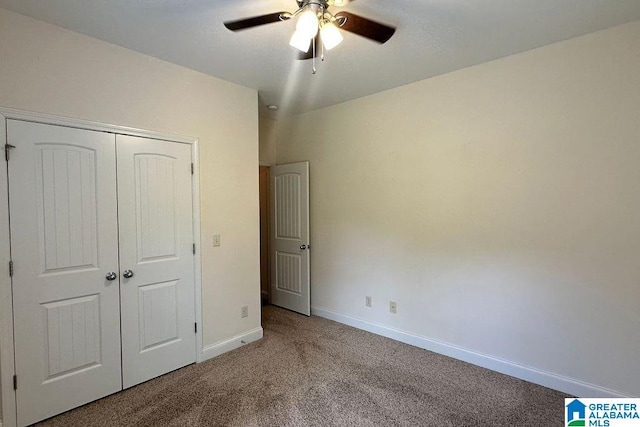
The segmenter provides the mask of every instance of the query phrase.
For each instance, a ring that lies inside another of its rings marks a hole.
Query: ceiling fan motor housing
[[[315,6],[320,8],[327,9],[329,5],[333,3],[333,1],[329,0],[296,0],[298,5],[301,9],[307,6],[311,5],[315,5]]]

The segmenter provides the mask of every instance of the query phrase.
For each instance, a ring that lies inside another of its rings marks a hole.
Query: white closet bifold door
[[[129,136],[118,135],[117,139],[118,189],[121,289],[123,384],[126,388],[186,365],[195,362],[196,345],[195,336],[193,227],[191,177],[191,149],[190,145]]]
[[[19,426],[28,425],[195,362],[196,348],[191,155],[191,146],[186,144],[14,120],[7,120],[8,143],[14,146],[9,163],[9,190],[12,259],[14,268],[12,279],[17,386],[16,403]]]
[[[119,293],[118,281],[105,279],[109,273],[117,274],[118,268],[115,138],[112,134],[18,121],[8,120],[7,129],[10,144],[14,145],[8,165],[10,192],[11,248],[14,267],[13,283],[16,372],[18,380],[17,399],[18,425],[27,425],[120,390],[121,380]]]

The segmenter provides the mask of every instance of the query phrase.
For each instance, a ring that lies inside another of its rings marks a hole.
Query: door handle
[[[300,246],[301,251],[302,250],[305,250],[311,248],[309,247],[311,246],[307,245],[304,244]]]
[[[117,274],[114,272],[108,272],[105,277],[107,279],[105,280],[111,281],[115,280],[117,278]]]
[[[123,273],[123,277],[128,279],[134,276],[134,274],[132,270],[125,270]]]

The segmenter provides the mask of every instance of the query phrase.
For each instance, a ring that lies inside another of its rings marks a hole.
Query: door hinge
[[[17,148],[13,145],[9,144],[5,144],[4,149],[5,147],[5,158],[8,163],[9,160],[9,153],[10,149]]]
[[[9,261],[9,276],[12,277],[13,277],[14,269],[13,261]]]
[[[196,334],[198,329],[197,327],[197,323],[194,323],[194,331]]]
[[[191,163],[191,173],[193,176],[194,172],[194,163]]]
[[[17,390],[17,375],[14,375],[13,378],[13,389],[16,390]]]
[[[197,244],[193,243],[192,250],[192,251],[195,256],[196,252],[196,245]]]

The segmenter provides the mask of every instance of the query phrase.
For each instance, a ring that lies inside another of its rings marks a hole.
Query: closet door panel
[[[126,388],[194,362],[196,349],[195,334],[194,270],[191,174],[191,149],[190,145],[129,136],[117,136],[119,215],[120,263],[123,275],[121,290],[123,364],[123,383]]]
[[[11,249],[14,266],[13,287],[15,347],[18,387],[16,392],[18,423],[24,426],[121,390],[119,288],[117,279],[110,281],[105,278],[108,272],[118,272],[115,136],[111,134],[12,120],[7,121],[8,142],[14,146],[9,163]]]

